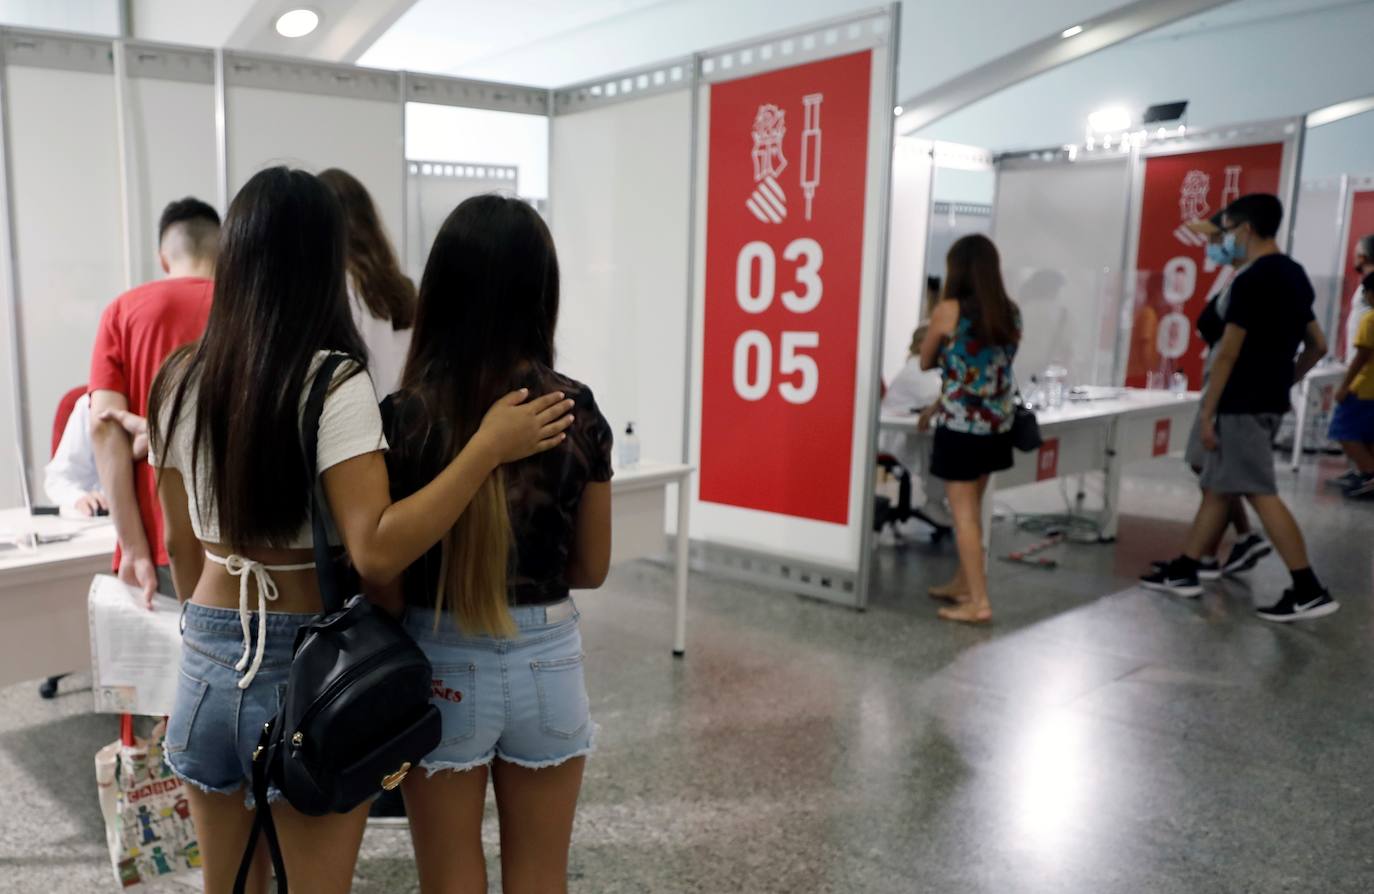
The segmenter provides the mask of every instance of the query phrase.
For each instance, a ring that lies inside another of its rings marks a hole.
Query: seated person
[[[920,412],[918,427],[923,431],[928,429],[930,419],[938,405],[942,381],[939,369],[921,371],[918,350],[929,326],[921,324],[913,334],[906,363],[886,389],[881,406],[881,412],[888,415],[908,415]],[[944,497],[943,481],[928,477],[930,438],[886,432],[880,436],[879,449],[897,456],[912,474],[912,505],[938,524],[948,525],[949,516],[943,505]]]
[[[65,510],[84,516],[102,515],[108,513],[108,504],[100,486],[90,435],[90,396],[84,393],[75,404],[65,426],[57,448],[45,470],[44,486],[49,499]],[[146,423],[144,419],[126,411],[118,413],[108,411],[102,415],[102,420],[119,422],[134,439],[133,459],[137,461],[146,457],[147,446]]]

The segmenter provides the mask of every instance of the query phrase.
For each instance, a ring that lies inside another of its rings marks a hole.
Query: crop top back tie
[[[222,557],[206,551],[205,555],[211,562],[223,566],[230,575],[239,578],[239,613],[244,643],[244,653],[235,666],[236,671],[245,672],[237,683],[238,688],[246,690],[254,679],[261,665],[265,651],[267,603],[278,599],[278,590],[269,572],[279,572],[313,570],[315,566],[314,562],[294,564],[267,565],[237,554]],[[250,633],[250,614],[248,606],[248,593],[250,577],[257,582],[258,596],[258,631],[256,649],[252,644]]]

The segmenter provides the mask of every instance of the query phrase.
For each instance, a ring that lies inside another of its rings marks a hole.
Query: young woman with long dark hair
[[[976,233],[957,240],[948,252],[944,297],[936,307],[920,351],[922,369],[941,368],[942,393],[935,416],[936,423],[930,472],[944,481],[954,521],[960,566],[953,581],[930,590],[933,597],[955,603],[938,611],[941,619],[980,624],[991,620],[982,538],[981,508],[990,475],[1013,466],[1011,430],[1014,417],[1015,383],[1012,366],[1021,337],[1021,314],[1004,287],[997,249],[989,238]]]
[[[575,420],[561,449],[506,466],[488,480],[442,543],[406,572],[403,582],[408,627],[435,666],[434,699],[443,716],[443,744],[402,784],[424,892],[486,891],[481,825],[489,774],[500,813],[502,884],[505,892],[565,892],[568,852],[584,764],[594,735],[584,678],[578,615],[568,591],[600,586],[610,560],[611,431],[587,387],[554,371],[554,341],[559,301],[559,272],[551,235],[537,212],[519,200],[487,194],[465,201],[448,217],[437,236],[421,284],[416,328],[401,390],[384,405],[394,497],[403,498],[470,442],[489,397],[517,387],[564,392],[573,398]]]
[[[349,314],[344,288],[344,228],[339,204],[322,182],[309,173],[278,167],[259,172],[238,192],[224,221],[211,311],[203,338],[169,358],[152,389],[150,463],[156,468],[176,591],[185,604],[182,660],[176,698],[166,734],[167,762],[186,781],[204,867],[205,890],[229,892],[253,819],[246,785],[260,729],[280,706],[297,629],[322,609],[313,563],[309,497],[312,487],[321,487],[336,531],[359,573],[369,581],[390,581],[445,534],[499,466],[561,443],[571,403],[557,393],[524,403],[524,393],[504,395],[474,423],[476,434],[411,497],[392,503],[383,453],[387,447],[360,340]],[[272,807],[294,891],[347,892],[367,814],[366,804],[348,815],[306,817],[278,799]],[[331,352],[349,356],[331,383],[318,427],[318,481],[308,483],[300,420],[314,371]],[[252,890],[266,890],[266,848],[261,848]]]
[[[398,385],[408,348],[415,314],[416,292],[414,284],[402,271],[369,192],[355,176],[341,169],[329,168],[317,175],[333,192],[343,208],[346,234],[346,285],[353,318],[368,353],[369,371],[380,397],[390,394]]]

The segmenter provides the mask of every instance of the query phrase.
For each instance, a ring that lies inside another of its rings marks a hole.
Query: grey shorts
[[[1216,451],[1206,451],[1200,481],[1203,489],[1223,494],[1248,495],[1272,495],[1277,492],[1274,455],[1272,445],[1283,417],[1279,413],[1259,414],[1222,414],[1217,416],[1216,427],[1218,445]]]
[[[1189,432],[1184,455],[1184,459],[1188,466],[1196,473],[1200,474],[1205,465],[1208,452],[1202,443],[1201,434],[1200,413],[1194,419]]]

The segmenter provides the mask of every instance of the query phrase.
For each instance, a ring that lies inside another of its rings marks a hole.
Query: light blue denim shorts
[[[316,614],[268,613],[266,617],[266,643],[261,667],[246,690],[236,685],[243,675],[234,668],[245,650],[239,611],[189,603],[184,606],[181,662],[176,695],[166,731],[165,761],[177,776],[205,792],[231,794],[243,788],[248,809],[255,807],[250,785],[253,753],[265,724],[278,712],[286,687],[297,629],[315,618]],[[251,645],[256,648],[258,624],[256,614],[250,617]],[[279,791],[269,788],[269,802],[281,796]]]
[[[460,633],[450,615],[441,612],[437,631],[434,611],[411,608],[405,625],[433,665],[433,702],[442,714],[442,744],[420,764],[431,773],[447,770],[461,771],[490,764],[495,758],[531,769],[551,767],[593,752],[596,727],[591,719],[585,681],[581,638],[576,608],[571,599],[545,606],[521,606],[510,609],[520,634],[509,640]]]

